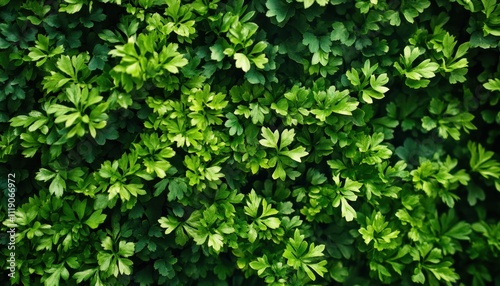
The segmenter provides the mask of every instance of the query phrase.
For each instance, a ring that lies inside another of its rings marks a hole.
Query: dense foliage
[[[494,149],[500,133],[500,66],[500,4],[492,0],[258,0],[254,1],[164,0],[0,0],[0,107],[1,241],[1,257],[9,257],[7,229],[16,228],[16,276],[9,282],[21,285],[264,285],[416,285],[500,285],[500,156]],[[8,173],[16,174],[15,217],[8,215]],[[6,259],[0,260],[1,269],[9,268]]]

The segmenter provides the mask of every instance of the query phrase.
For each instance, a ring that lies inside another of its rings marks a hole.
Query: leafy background
[[[16,252],[17,274],[10,284],[37,285],[264,285],[382,285],[500,285],[498,260],[500,252],[500,162],[494,146],[499,136],[500,73],[499,68],[500,6],[497,1],[361,0],[264,0],[250,1],[110,0],[18,1],[0,0],[0,165],[2,196],[0,251],[8,258],[6,229],[17,226]],[[7,220],[7,173],[16,173],[17,183],[15,224]],[[1,269],[7,269],[6,259],[0,260]]]

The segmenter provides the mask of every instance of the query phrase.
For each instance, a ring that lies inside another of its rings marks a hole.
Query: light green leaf
[[[234,58],[236,61],[236,66],[237,68],[241,68],[244,72],[248,72],[249,71],[251,66],[250,61],[246,55],[241,53],[236,53],[234,54]]]
[[[278,162],[275,170],[272,175],[273,180],[274,179],[278,179],[278,178],[282,180],[283,181],[285,181],[286,177],[287,174],[282,165],[281,162]]]
[[[345,198],[342,197],[341,200],[341,208],[342,218],[343,216],[346,220],[347,221],[351,221],[355,218],[357,217],[356,211],[354,209],[348,202]]]
[[[293,160],[297,162],[301,162],[301,158],[307,156],[309,153],[304,150],[306,150],[302,145],[291,150],[285,151],[280,151],[280,154],[283,155],[287,156]]]
[[[295,136],[295,131],[292,129],[286,129],[281,133],[280,148],[280,149],[284,148],[288,146],[292,143]]]
[[[307,32],[303,34],[303,38],[302,43],[305,45],[309,47],[309,51],[312,53],[314,53],[318,51],[319,49],[319,40],[316,36],[309,32]]]
[[[279,132],[277,130],[273,132],[268,128],[266,127],[262,127],[261,131],[261,135],[265,138],[260,140],[259,141],[260,144],[265,147],[278,149]]]
[[[56,176],[56,173],[53,172],[47,169],[43,168],[41,168],[37,174],[35,178],[36,180],[43,181],[47,182],[48,181]]]
[[[258,69],[263,69],[265,68],[265,64],[266,64],[270,61],[266,58],[265,54],[261,54],[256,57],[251,57],[251,60],[255,65]]]
[[[118,254],[121,256],[125,257],[129,257],[133,255],[134,253],[135,248],[135,244],[132,242],[119,241],[119,247]]]
[[[169,234],[177,228],[180,224],[180,223],[176,218],[172,216],[167,216],[169,217],[162,217],[157,221],[160,223],[160,227],[165,228],[165,234]]]
[[[500,91],[500,79],[489,79],[488,82],[483,84],[484,88],[491,91]]]
[[[64,190],[66,187],[66,183],[65,181],[60,174],[57,174],[52,181],[49,187],[49,189],[50,193],[55,195],[57,197],[62,197]]]
[[[218,166],[214,166],[207,168],[205,171],[205,178],[210,181],[216,181],[225,176],[221,173],[220,172],[222,168]]]
[[[98,270],[94,268],[95,269],[89,269],[77,272],[72,276],[76,281],[77,283],[81,283],[82,281],[86,281],[90,279],[95,273]]]
[[[268,228],[275,229],[279,228],[281,222],[278,218],[274,217],[269,217],[271,218],[266,218],[262,220],[262,224],[263,222]]]
[[[95,229],[101,224],[104,222],[107,216],[108,215],[102,214],[102,210],[98,210],[93,213],[92,214],[85,222],[90,228]]]
[[[169,61],[170,62],[164,64],[163,67],[169,71],[169,72],[174,73],[174,74],[179,73],[179,68],[187,65],[188,64],[188,60],[183,57],[181,54],[177,55]]]
[[[223,239],[222,235],[215,233],[217,234],[209,234],[208,239],[208,246],[213,248],[216,252],[219,252],[221,249],[223,245]]]

